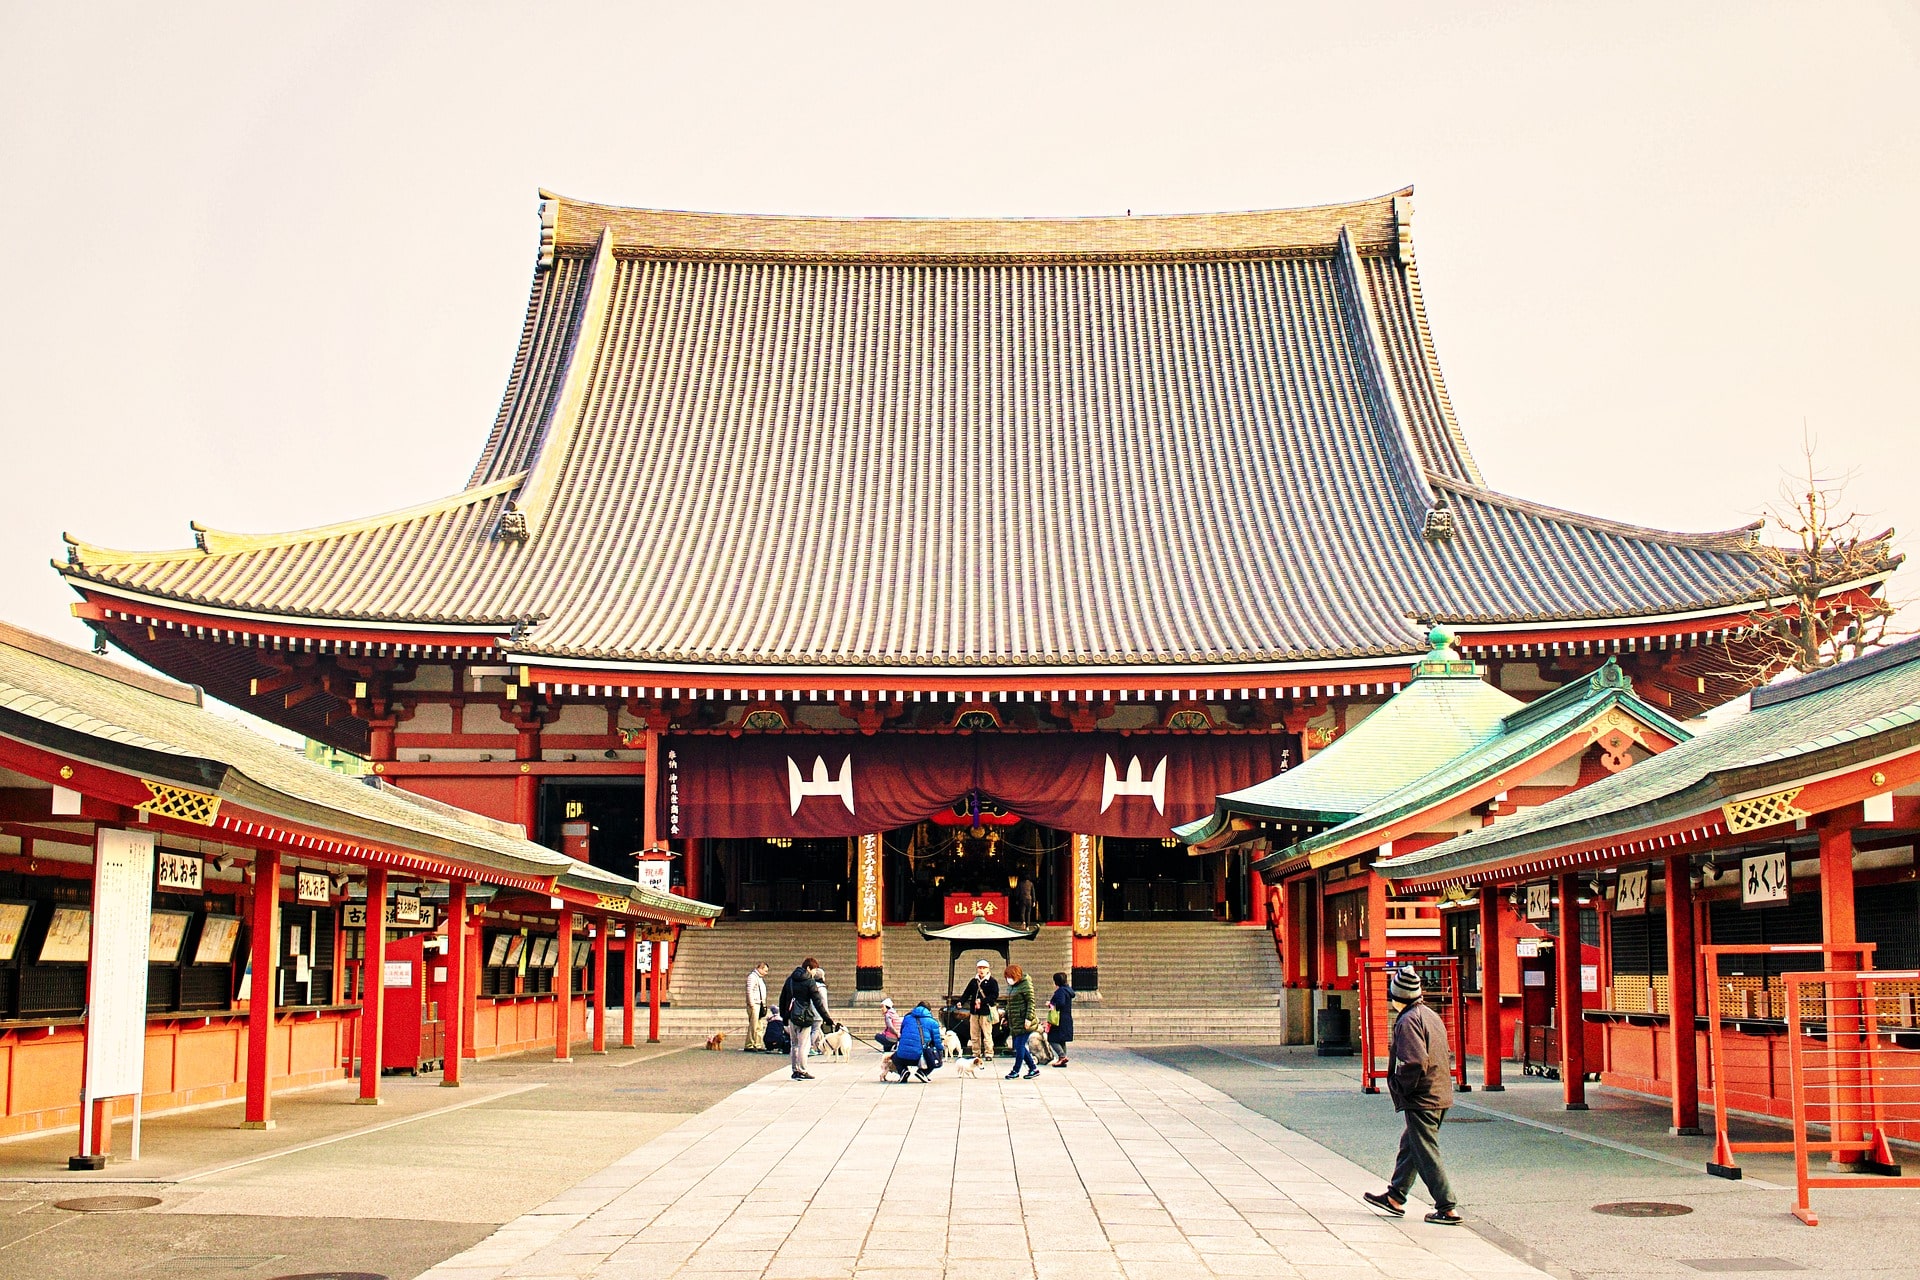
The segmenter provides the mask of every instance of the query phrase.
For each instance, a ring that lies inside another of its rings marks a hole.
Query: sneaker
[[[1029,1080],[1037,1078],[1040,1074],[1037,1068],[1029,1071],[1021,1078]]]
[[[1056,1068],[1065,1068],[1068,1064],[1068,1060],[1063,1057],[1054,1061],[1051,1065]]]
[[[792,1072],[790,1078],[796,1081],[812,1079],[811,1075],[801,1072]]]
[[[1003,1078],[1007,1080],[1011,1080],[1016,1079],[1019,1075],[1019,1071],[1018,1068],[1006,1074]]]
[[[1437,1209],[1425,1215],[1424,1221],[1430,1224],[1439,1225],[1463,1225],[1463,1218],[1451,1208]]]
[[[1396,1201],[1390,1191],[1381,1193],[1364,1193],[1363,1198],[1367,1203],[1396,1218],[1405,1217],[1405,1210],[1403,1202]]]

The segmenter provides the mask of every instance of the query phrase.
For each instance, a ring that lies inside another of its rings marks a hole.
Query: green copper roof
[[[1616,662],[1610,659],[1598,670],[1504,717],[1495,733],[1435,770],[1381,799],[1357,817],[1283,850],[1255,865],[1257,869],[1359,840],[1465,792],[1561,742],[1616,706],[1678,743],[1691,737],[1686,729],[1639,699]]]
[[[1913,639],[1839,666],[1755,692],[1748,710],[1647,761],[1489,827],[1423,851],[1377,864],[1377,869],[1394,880],[1473,871],[1555,848],[1624,836],[1653,825],[1693,815],[1757,788],[1792,784],[1793,780],[1920,744],[1920,639]]]
[[[1306,827],[1325,827],[1345,822],[1496,734],[1504,718],[1526,705],[1483,681],[1475,664],[1461,660],[1446,643],[1451,638],[1436,629],[1436,646],[1415,668],[1412,682],[1353,728],[1301,764],[1261,783],[1217,797],[1215,814],[1175,830],[1189,844],[1201,843],[1224,831],[1234,817],[1264,819]]]

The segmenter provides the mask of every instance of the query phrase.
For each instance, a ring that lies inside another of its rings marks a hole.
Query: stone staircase
[[[1281,1043],[1285,1024],[1277,1004],[1283,976],[1266,930],[1205,922],[1107,922],[1099,936],[1100,1001],[1082,1000],[1075,1008],[1077,1039],[1110,1043]],[[768,962],[771,995],[803,956],[813,955],[825,971],[836,1012],[861,1035],[878,1026],[877,993],[853,1001],[855,935],[846,923],[722,923],[711,930],[686,930],[673,965],[672,1006],[663,1011],[663,1033],[687,1035],[726,1030],[734,1043],[742,1033],[745,975],[757,960]],[[885,936],[886,991],[902,1009],[922,998],[935,1006],[946,992],[948,948],[922,939],[912,927],[893,927]],[[1013,944],[1012,960],[1028,969],[1041,999],[1052,989],[1051,974],[1069,969],[1070,931],[1064,927],[1045,927],[1033,941]],[[999,971],[998,955],[986,951],[962,954],[955,981],[963,985],[977,957],[991,958]]]

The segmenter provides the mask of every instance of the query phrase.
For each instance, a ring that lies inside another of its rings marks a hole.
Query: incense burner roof
[[[79,589],[165,605],[341,623],[511,630],[511,652],[658,672],[806,668],[865,671],[1227,669],[1417,655],[1417,615],[1464,622],[1632,619],[1737,605],[1767,593],[1745,530],[1699,535],[1645,529],[1553,509],[1486,488],[1452,411],[1427,329],[1404,192],[1349,204],[1263,213],[1048,220],[793,219],[618,209],[551,197],[543,202],[539,264],[505,396],[464,491],[402,512],[265,537],[197,529],[193,549],[120,553],[74,541],[62,570]]]

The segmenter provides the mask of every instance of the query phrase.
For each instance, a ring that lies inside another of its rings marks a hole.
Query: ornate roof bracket
[[[1388,471],[1405,518],[1426,536],[1430,531],[1429,515],[1439,504],[1426,476],[1426,468],[1386,367],[1384,339],[1360,264],[1357,248],[1347,228],[1343,226],[1334,260],[1336,281],[1349,343],[1364,391],[1367,409],[1388,462]],[[1445,520],[1445,535],[1430,541],[1451,540],[1451,518]]]
[[[583,301],[566,361],[565,373],[524,480],[500,521],[499,535],[503,540],[524,543],[534,538],[553,499],[562,472],[573,445],[587,393],[600,352],[617,268],[614,258],[612,231],[603,229],[582,291]]]

